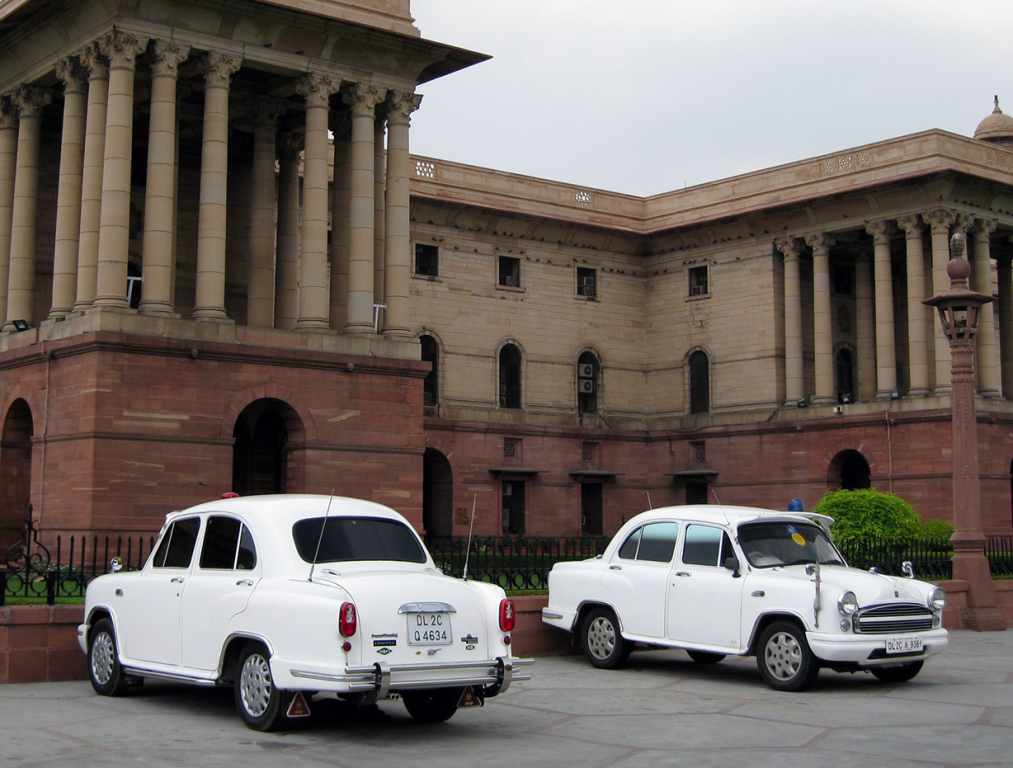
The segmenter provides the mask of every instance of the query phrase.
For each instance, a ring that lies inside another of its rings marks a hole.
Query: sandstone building
[[[433,535],[464,534],[474,504],[476,533],[606,534],[649,505],[715,500],[783,507],[795,496],[811,508],[827,488],[873,486],[905,496],[925,518],[950,516],[949,352],[925,299],[946,287],[947,240],[956,230],[967,233],[975,289],[993,293],[977,346],[982,493],[986,533],[1010,532],[1013,398],[1013,120],[996,108],[970,139],[936,129],[644,199],[409,155],[409,126],[418,84],[480,62],[485,56],[426,40],[413,25],[408,0],[7,0],[0,14],[0,546],[19,529],[30,502],[43,529],[139,532],[156,528],[165,512],[226,492],[335,492],[389,503]]]

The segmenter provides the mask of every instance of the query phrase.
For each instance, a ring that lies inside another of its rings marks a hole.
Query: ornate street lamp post
[[[925,301],[927,305],[936,307],[951,350],[952,456],[952,497],[955,531],[953,538],[953,578],[968,582],[967,605],[963,614],[963,627],[975,630],[1005,630],[1005,617],[996,607],[988,561],[983,554],[985,539],[981,525],[973,349],[974,337],[978,329],[981,305],[992,301],[991,296],[968,290],[967,279],[971,272],[971,265],[962,257],[965,247],[965,236],[957,232],[950,240],[951,259],[946,269],[951,281],[950,289]]]

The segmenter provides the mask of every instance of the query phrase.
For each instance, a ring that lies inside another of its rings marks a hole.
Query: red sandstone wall
[[[87,679],[86,657],[77,643],[77,627],[83,619],[83,606],[16,606],[0,608],[0,683],[27,683]]]

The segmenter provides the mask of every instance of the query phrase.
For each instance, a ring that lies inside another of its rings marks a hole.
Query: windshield
[[[315,518],[300,520],[293,525],[293,537],[300,557],[307,563],[318,563],[356,561],[394,561],[418,563],[426,563],[426,554],[414,533],[406,526],[398,521],[377,518],[355,517],[329,517],[324,527],[324,518]],[[321,538],[321,527],[325,532]]]
[[[845,565],[844,560],[821,528],[811,523],[762,522],[743,525],[738,530],[738,540],[750,564],[755,567],[771,567],[819,562],[822,565]]]

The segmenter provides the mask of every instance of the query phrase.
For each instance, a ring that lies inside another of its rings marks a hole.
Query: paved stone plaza
[[[815,690],[801,695],[772,692],[760,680],[752,660],[732,659],[711,667],[697,666],[679,651],[634,654],[628,668],[620,672],[595,671],[580,657],[539,658],[531,682],[520,684],[484,708],[461,711],[445,725],[429,726],[412,723],[400,703],[382,703],[380,716],[363,718],[318,706],[315,720],[284,734],[262,734],[245,729],[235,712],[230,690],[206,690],[156,683],[125,699],[97,698],[86,682],[4,686],[0,700],[0,720],[5,726],[0,745],[0,768],[19,766],[273,766],[409,767],[618,766],[810,767],[861,768],[872,765],[919,766],[1009,766],[1013,757],[1013,633],[954,633],[948,651],[928,665],[914,682],[897,686],[881,684],[869,675],[822,674]]]

